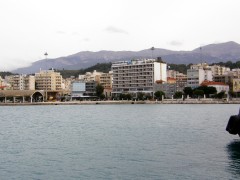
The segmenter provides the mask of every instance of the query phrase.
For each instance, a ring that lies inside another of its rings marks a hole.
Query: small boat
[[[230,116],[230,118],[227,125],[226,130],[227,131],[231,134],[236,135],[237,133],[240,137],[240,111],[239,109],[239,113],[238,115],[234,115]]]

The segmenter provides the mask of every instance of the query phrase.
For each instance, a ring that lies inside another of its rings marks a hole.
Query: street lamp
[[[46,70],[45,83],[45,100],[47,103],[47,67],[46,69],[45,72]],[[47,59],[48,53],[46,51],[45,54],[44,54],[46,58],[47,61]]]
[[[153,52],[155,49],[156,48],[152,47],[150,49],[152,52],[152,60],[153,58]]]

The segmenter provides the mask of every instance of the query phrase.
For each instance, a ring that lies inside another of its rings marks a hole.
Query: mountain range
[[[99,63],[113,62],[123,60],[137,59],[146,58],[152,58],[161,57],[166,63],[181,64],[199,63],[202,62],[213,63],[230,61],[235,62],[240,60],[240,44],[232,41],[228,42],[215,44],[210,44],[205,46],[199,47],[191,51],[175,51],[164,49],[158,48],[154,48],[154,50],[148,49],[143,50],[139,51],[104,51],[106,50],[95,52],[87,51],[83,51],[75,54],[64,57],[60,57],[55,59],[44,59],[34,62],[30,66],[22,68],[17,69],[12,72],[17,73],[26,73],[28,74],[37,72],[41,69],[48,69],[52,68],[57,69],[76,70],[86,68]]]

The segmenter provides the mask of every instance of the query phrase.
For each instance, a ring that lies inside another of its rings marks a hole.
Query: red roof
[[[221,82],[207,81],[206,80],[201,83],[202,86],[207,86],[216,85],[229,86],[226,84]]]

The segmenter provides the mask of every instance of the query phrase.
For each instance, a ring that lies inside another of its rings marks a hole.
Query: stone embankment
[[[114,100],[115,101],[108,100],[110,101],[78,101],[58,102],[38,102],[32,103],[28,102],[22,103],[0,103],[0,106],[15,106],[34,105],[88,105],[107,104],[240,104],[240,100],[239,98],[231,99],[232,100],[225,99],[219,100],[213,99],[209,99],[205,98],[207,99],[184,99],[186,100],[178,99],[166,99],[159,101],[148,101],[150,100],[142,101],[122,100],[118,101]]]

